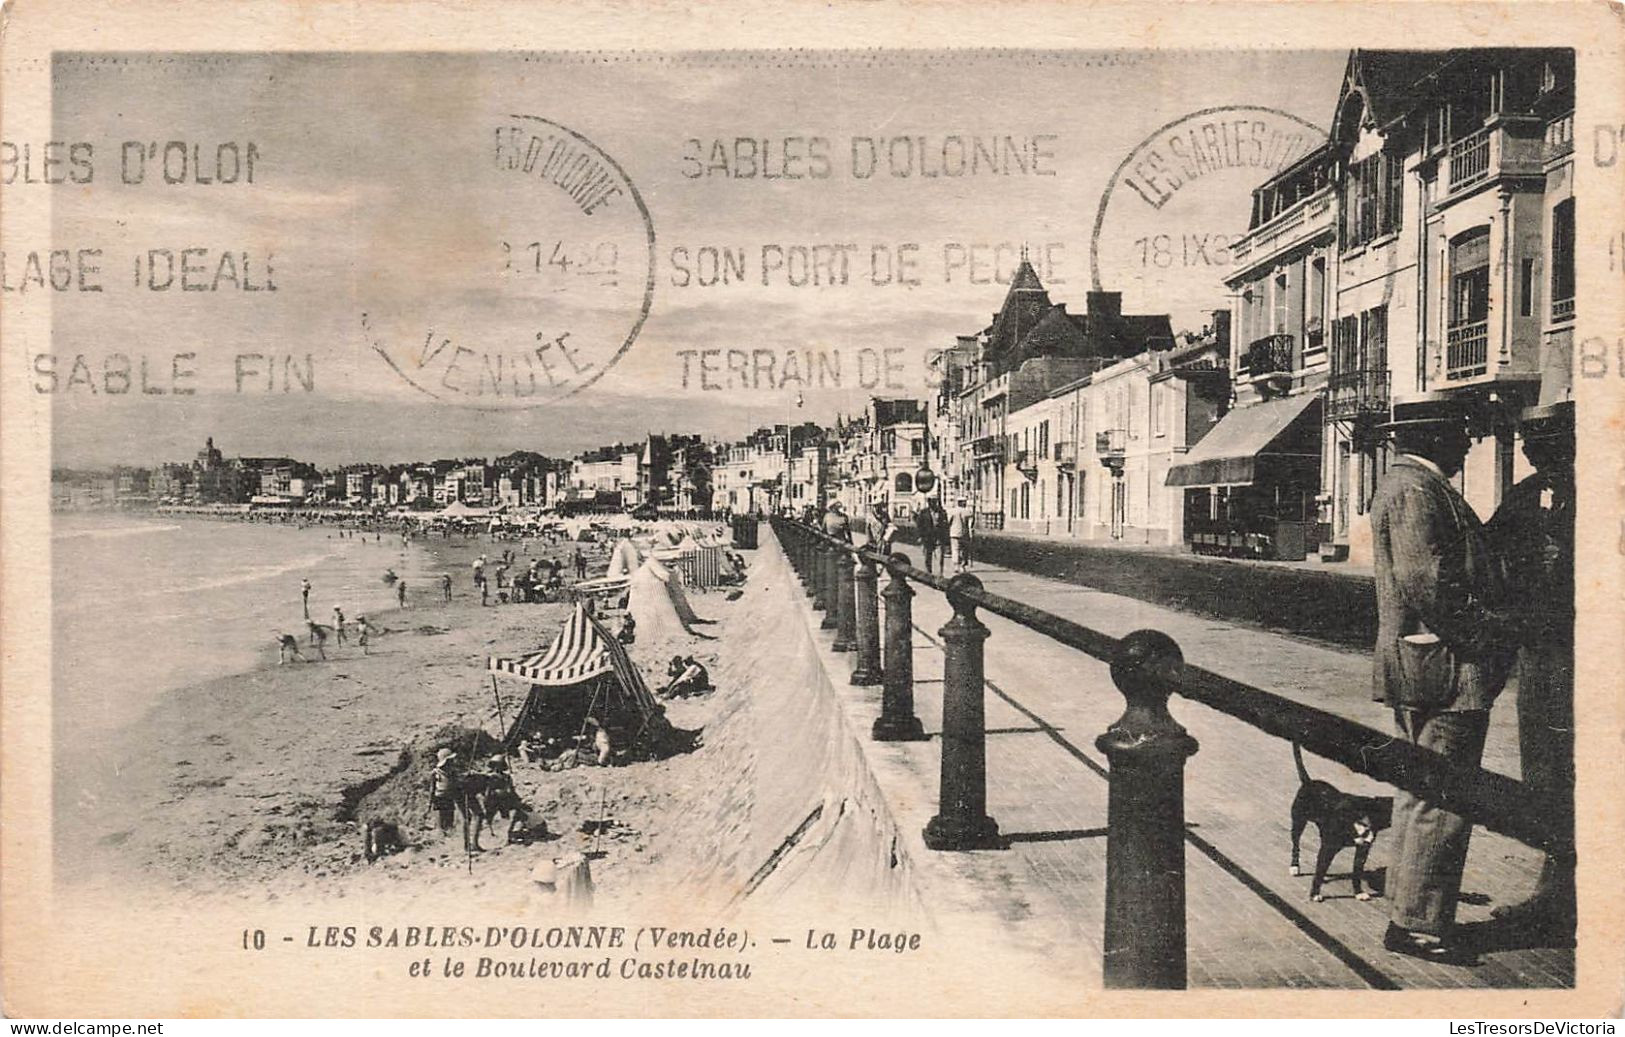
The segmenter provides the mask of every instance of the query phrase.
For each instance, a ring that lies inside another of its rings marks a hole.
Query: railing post
[[[827,570],[827,546],[820,540],[809,536],[810,568],[813,596],[811,608],[816,611],[827,611],[831,603],[828,595]]]
[[[856,647],[856,611],[854,561],[852,553],[837,546],[836,553],[837,594],[837,630],[832,649],[837,652],[852,652]]]
[[[879,619],[878,574],[872,557],[867,552],[859,558],[854,575],[854,593],[856,613],[856,641],[857,655],[849,683],[855,686],[873,686],[882,682],[882,676],[879,640],[880,632]]]
[[[963,597],[964,590],[981,591],[982,583],[971,574],[960,574],[949,581],[948,597],[955,614],[938,633],[944,643],[945,665],[939,810],[923,830],[926,846],[940,851],[1001,847],[997,823],[986,814],[985,726],[983,648],[990,631],[975,617],[975,604]]]
[[[914,712],[913,677],[913,627],[910,603],[914,593],[902,576],[892,571],[888,584],[880,595],[885,601],[885,640],[883,660],[883,683],[882,714],[873,724],[872,738],[877,741],[918,741],[926,738],[920,721]],[[906,561],[906,556],[899,553],[891,556],[893,561]]]
[[[816,585],[814,563],[814,543],[806,526],[798,523],[796,527],[799,539],[798,544],[800,559],[800,576],[805,594],[810,599],[816,596]]]
[[[838,568],[840,551],[836,543],[823,543],[824,553],[822,559],[822,586],[821,591],[826,608],[819,629],[830,630],[837,630],[839,626],[839,595],[840,581]]]
[[[1182,652],[1172,638],[1157,630],[1139,630],[1123,638],[1111,663],[1111,676],[1128,703],[1124,714],[1095,741],[1109,763],[1107,872],[1104,935],[1104,985],[1109,988],[1182,989],[1187,985],[1183,792],[1185,761],[1197,751],[1198,743],[1168,714],[1167,700],[1183,672]]]

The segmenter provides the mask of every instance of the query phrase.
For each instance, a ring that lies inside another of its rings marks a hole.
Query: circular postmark
[[[594,384],[631,348],[651,310],[655,271],[655,235],[647,206],[620,164],[580,132],[541,116],[509,115],[464,134],[414,143],[424,151],[358,200],[356,233],[366,262],[355,286],[366,343],[406,386],[438,401],[480,408],[527,407],[569,398]]]
[[[1252,189],[1320,147],[1328,139],[1325,130],[1291,113],[1268,107],[1242,104],[1204,108],[1165,123],[1133,149],[1114,170],[1099,201],[1089,244],[1093,289],[1123,291],[1134,300],[1189,321],[1215,306],[1220,283],[1233,264],[1232,246],[1248,229]]]

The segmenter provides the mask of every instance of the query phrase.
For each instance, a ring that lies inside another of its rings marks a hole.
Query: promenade
[[[1103,664],[996,616],[979,615],[991,632],[985,646],[988,808],[1010,845],[1006,850],[943,854],[925,849],[917,833],[936,810],[943,655],[938,631],[952,614],[943,595],[922,586],[913,601],[916,710],[932,740],[921,743],[874,743],[866,735],[879,709],[879,689],[847,686],[852,656],[829,651],[830,634],[817,634],[822,657],[898,825],[926,893],[950,910],[996,919],[1009,938],[1049,957],[1089,987],[1099,983],[1105,882],[1107,764],[1093,741],[1122,712],[1123,702]],[[1522,898],[1533,887],[1541,855],[1514,840],[1476,830],[1458,919],[1487,941],[1478,966],[1439,966],[1386,952],[1380,944],[1387,918],[1385,900],[1358,901],[1348,883],[1349,852],[1337,859],[1319,904],[1308,899],[1309,877],[1288,874],[1289,807],[1298,785],[1289,745],[1208,708],[1175,697],[1170,711],[1202,745],[1186,771],[1189,979],[1191,987],[1417,988],[1570,986],[1574,980],[1573,951],[1564,948],[1493,946],[1490,909]],[[1150,626],[1176,638],[1188,662],[1385,731],[1392,721],[1369,696],[1369,654],[1181,611],[1065,582],[980,564],[973,569],[987,589],[1117,636]],[[1516,777],[1515,688],[1509,688],[1494,712],[1484,767]],[[1352,793],[1387,794],[1391,790],[1330,762],[1308,755],[1310,773]],[[1380,882],[1392,846],[1380,835],[1367,866]],[[1315,835],[1305,834],[1304,871],[1312,869]]]

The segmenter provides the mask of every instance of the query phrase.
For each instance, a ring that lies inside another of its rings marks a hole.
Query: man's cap
[[[1456,400],[1449,397],[1429,396],[1406,400],[1395,400],[1392,405],[1390,420],[1380,424],[1378,428],[1389,431],[1444,429],[1454,428],[1465,430],[1467,422],[1467,414],[1463,406]]]
[[[1575,428],[1575,408],[1572,399],[1525,408],[1519,415],[1519,430],[1525,440],[1573,436]]]

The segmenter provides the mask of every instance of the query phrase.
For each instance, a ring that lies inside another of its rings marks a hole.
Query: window
[[[1339,319],[1333,328],[1333,370],[1337,372],[1356,371],[1359,367],[1359,317],[1351,315]]]
[[[1455,328],[1488,320],[1489,266],[1489,228],[1483,227],[1466,233],[1452,243],[1450,251],[1451,293],[1449,313],[1450,326]]]
[[[1166,383],[1157,383],[1151,387],[1151,398],[1150,402],[1152,429],[1154,435],[1160,437],[1167,435],[1167,402],[1166,397],[1167,387]]]
[[[1533,306],[1534,259],[1526,257],[1520,262],[1519,295],[1519,316],[1527,317],[1532,316]]]
[[[1551,295],[1554,317],[1573,315],[1573,302],[1575,291],[1574,247],[1575,243],[1575,220],[1574,200],[1570,197],[1554,207],[1551,240]]]
[[[1283,269],[1275,275],[1273,292],[1270,330],[1270,334],[1282,334],[1287,332],[1288,308],[1288,299],[1290,286],[1288,270]]]
[[[1309,266],[1306,306],[1306,321],[1317,322],[1323,318],[1325,296],[1326,262],[1325,257],[1316,257]]]
[[[894,484],[894,491],[900,494],[907,494],[913,492],[913,481],[910,473],[902,472],[895,477]]]
[[[1343,245],[1345,249],[1356,247],[1400,229],[1402,222],[1403,188],[1403,157],[1383,151],[1349,164],[1344,189]]]
[[[1387,319],[1386,304],[1367,310],[1361,316],[1362,345],[1361,343],[1362,368],[1374,371],[1382,371],[1388,368],[1387,343]]]

